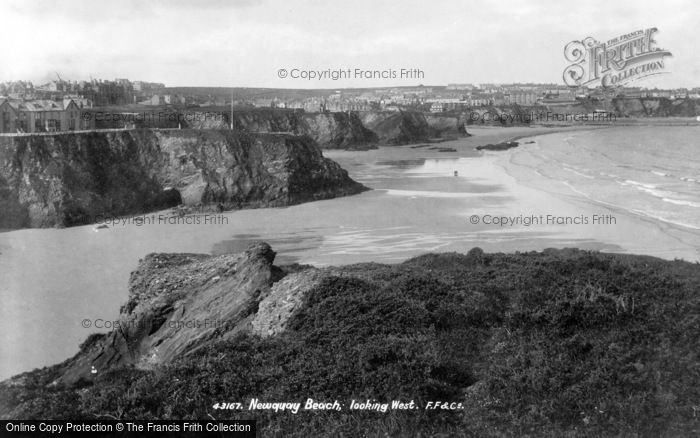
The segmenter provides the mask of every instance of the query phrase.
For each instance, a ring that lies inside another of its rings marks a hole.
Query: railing
[[[182,128],[106,128],[102,129],[80,130],[63,131],[45,132],[23,133],[0,133],[0,137],[16,137],[39,136],[47,136],[69,134],[91,133],[110,132],[118,132],[140,130],[146,129],[156,131],[162,131],[179,130]]]

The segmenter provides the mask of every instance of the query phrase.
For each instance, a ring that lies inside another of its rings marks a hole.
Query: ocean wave
[[[595,177],[591,175],[589,175],[577,169],[572,166],[564,165],[564,169],[575,174],[588,179],[595,179]]]
[[[670,191],[664,190],[659,190],[657,186],[653,184],[639,182],[631,180],[625,180],[621,185],[629,185],[633,186],[638,190],[649,194],[655,197],[659,198],[663,198],[672,196],[676,193]]]
[[[681,200],[670,198],[662,198],[663,201],[677,205],[689,206],[692,207],[696,208],[700,208],[700,203],[685,200]]]
[[[668,212],[659,212],[651,209],[647,210],[629,207],[616,203],[607,202],[601,199],[596,198],[575,187],[567,181],[562,182],[574,192],[596,203],[614,208],[616,208],[670,224],[687,228],[696,229],[700,229],[700,227],[686,222],[668,218],[667,216],[673,214]],[[700,204],[690,202],[691,201],[681,201],[671,198],[661,198],[662,200],[679,205],[686,205],[700,208]],[[690,204],[685,204],[685,202],[689,202]]]
[[[395,196],[416,197],[443,198],[466,198],[470,197],[483,196],[485,193],[477,192],[452,192],[430,191],[407,190],[387,189],[386,194]]]
[[[631,211],[640,215],[644,216],[670,224],[687,228],[693,229],[700,230],[700,226],[699,226],[676,220],[670,219],[661,213],[655,211],[635,209],[630,210]]]
[[[623,185],[630,185],[642,187],[649,189],[656,189],[657,187],[656,185],[648,183],[644,183],[628,179],[624,181]]]

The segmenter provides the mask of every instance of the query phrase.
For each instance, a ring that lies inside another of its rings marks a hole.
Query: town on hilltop
[[[204,87],[167,87],[163,84],[125,79],[80,81],[64,80],[57,74],[57,79],[41,85],[35,85],[30,81],[16,81],[0,82],[0,133],[39,133],[95,129],[94,119],[81,117],[81,111],[97,108],[109,108],[120,111],[136,111],[141,108],[162,108],[174,110],[185,108],[214,108],[233,107],[294,109],[310,112],[385,111],[409,110],[430,113],[440,113],[490,107],[564,107],[587,102],[599,102],[614,99],[637,99],[700,100],[700,88],[650,89],[639,87],[594,88],[572,87],[561,84],[518,83],[506,84],[485,83],[479,84],[449,84],[445,86],[417,86],[335,89],[291,89]]]

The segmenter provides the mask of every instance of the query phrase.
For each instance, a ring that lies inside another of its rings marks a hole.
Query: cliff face
[[[67,226],[94,222],[103,217],[131,214],[178,205],[222,204],[224,208],[279,206],[358,193],[366,188],[348,178],[347,172],[334,162],[323,157],[317,145],[307,137],[265,134],[241,134],[234,131],[192,130],[157,131],[143,130],[113,132],[75,133],[36,136],[0,137],[0,227],[16,228],[21,227]]]
[[[467,120],[466,116],[457,117],[438,115],[431,115],[410,111],[325,112],[319,113],[308,113],[301,110],[271,108],[229,109],[221,107],[208,109],[197,108],[167,112],[160,112],[155,109],[147,111],[134,121],[137,128],[180,128],[229,130],[233,124],[233,131],[256,134],[263,133],[284,133],[309,136],[324,149],[339,149],[364,150],[376,148],[376,144],[389,145],[400,145],[426,141],[438,137],[452,138],[467,135],[463,125]],[[126,127],[130,119],[126,112],[120,117],[106,117],[95,112],[96,127],[100,129]]]
[[[587,114],[591,113],[595,110],[604,110],[612,113],[619,117],[695,117],[700,115],[700,101],[693,99],[676,99],[660,98],[614,98],[606,101],[582,100],[576,103],[565,105],[553,105],[545,107],[545,111],[551,111],[555,113],[565,114],[570,113],[582,113]]]
[[[375,148],[375,145],[378,141],[378,136],[363,125],[357,113],[353,112],[336,112],[334,113],[306,113],[302,116],[303,124],[303,131],[317,141],[322,147],[330,149],[350,149],[361,150]]]
[[[338,112],[308,113],[298,110],[270,109],[253,109],[233,112],[233,125],[235,129],[247,132],[287,132],[310,136],[324,149],[347,149],[362,150],[374,148],[376,144],[399,145],[424,141],[445,134],[463,135],[464,131],[456,118],[433,116],[430,123],[424,114],[410,111],[394,112],[371,111],[367,112]],[[192,127],[226,128],[228,122],[224,120],[214,120],[203,115],[198,117],[193,117]]]
[[[619,117],[695,117],[700,115],[700,101],[693,99],[672,99],[658,98],[615,98],[603,101],[591,100],[581,100],[574,103],[541,106],[519,107],[514,106],[489,110],[492,112],[506,115],[506,119],[511,115],[515,116],[519,115],[527,117],[529,112],[546,114],[547,111],[558,114],[589,114],[596,110],[602,110],[607,111]],[[474,113],[482,114],[484,110],[478,110]]]
[[[308,113],[297,110],[267,109],[256,109],[254,110],[233,112],[233,125],[235,129],[247,132],[287,132],[299,135],[307,135],[312,138],[324,149],[354,149],[361,150],[374,148],[377,141],[377,135],[364,127],[356,112],[342,112]]]
[[[363,112],[360,116],[363,124],[377,135],[379,143],[389,145],[400,145],[424,141],[435,137],[439,135],[438,131],[430,126],[425,117],[422,113],[402,111],[392,112],[379,112],[372,111],[368,112]]]
[[[308,290],[318,285],[321,277],[318,270],[312,268],[296,273],[287,273],[272,265],[276,254],[265,242],[250,246],[245,252],[214,257],[199,254],[151,254],[141,261],[137,269],[131,275],[129,300],[123,307],[114,331],[101,335],[94,335],[82,345],[81,352],[61,365],[58,374],[58,382],[70,383],[91,377],[92,367],[103,372],[119,366],[133,366],[143,369],[169,363],[177,357],[188,355],[214,342],[229,339],[241,331],[266,336],[281,332],[292,313],[301,303],[301,299]]]
[[[639,98],[637,99],[612,99],[610,110],[614,111],[619,116],[644,117],[695,117],[700,115],[700,101],[692,99],[678,99],[672,100],[664,98]]]
[[[137,126],[143,128],[166,128],[219,129],[226,130],[231,128],[231,118],[233,118],[233,127],[236,131],[250,133],[285,133],[309,136],[317,142],[322,149],[347,149],[364,150],[374,148],[378,138],[374,133],[363,126],[357,114],[353,112],[317,113],[306,113],[301,110],[295,110],[264,108],[237,109],[232,112],[225,108],[206,110],[198,108],[186,110],[180,113],[162,113],[155,111],[153,116],[142,117],[135,122]],[[111,119],[106,122],[98,122],[98,128],[124,128],[129,119],[126,115],[121,118]]]
[[[425,114],[424,116],[428,125],[442,137],[450,136],[453,137],[459,137],[470,136],[465,129],[465,125],[469,118],[462,114],[458,116],[449,116],[434,114]]]

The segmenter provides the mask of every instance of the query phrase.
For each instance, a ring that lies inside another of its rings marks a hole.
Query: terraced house
[[[0,102],[0,133],[35,133],[68,131],[89,129],[88,123],[82,119],[79,107],[72,99],[64,99],[63,101],[41,100],[24,101],[20,100],[7,100]]]

